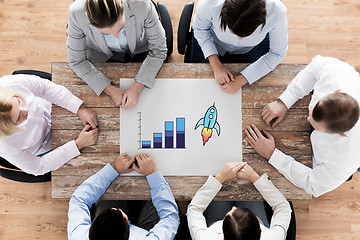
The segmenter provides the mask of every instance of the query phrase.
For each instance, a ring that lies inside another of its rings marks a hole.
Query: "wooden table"
[[[70,198],[75,189],[86,179],[101,169],[106,163],[113,162],[119,154],[119,133],[120,113],[119,108],[115,107],[109,97],[105,95],[99,97],[87,86],[85,82],[78,78],[66,63],[52,63],[53,82],[63,85],[84,101],[85,106],[93,110],[97,115],[99,126],[99,136],[98,143],[94,146],[84,148],[81,155],[71,160],[61,168],[52,172],[52,198]],[[305,67],[304,65],[279,65],[273,72],[251,86],[243,87],[242,94],[243,129],[250,124],[255,124],[261,129],[266,128],[275,138],[277,147],[285,153],[293,156],[297,160],[310,167],[312,166],[311,152],[311,146],[309,138],[309,125],[306,120],[308,113],[307,107],[310,100],[309,96],[298,102],[289,110],[284,120],[274,130],[265,125],[261,118],[261,110],[265,105],[278,97],[297,73]],[[248,162],[259,174],[267,172],[273,182],[288,199],[311,199],[311,195],[296,187],[287,180],[262,157],[243,141],[243,160]],[[70,112],[57,106],[53,106],[52,121],[52,149],[56,148],[77,137],[83,127],[79,118]],[[102,199],[151,199],[149,186],[145,178],[141,176],[137,177],[131,176],[124,177],[120,176],[109,187]],[[166,63],[161,70],[156,78],[213,78],[213,72],[209,64],[198,64]],[[258,200],[263,198],[250,182],[242,180],[226,182],[216,197],[215,200]],[[166,178],[177,200],[191,200],[193,196],[206,180],[205,176],[171,176]],[[136,74],[141,65],[137,63],[100,63],[94,65],[112,80],[115,86],[119,86],[119,78],[133,78]],[[245,68],[248,64],[227,64],[227,68],[235,74]]]

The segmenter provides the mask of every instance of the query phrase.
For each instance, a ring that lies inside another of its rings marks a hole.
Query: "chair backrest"
[[[40,176],[35,176],[24,172],[6,160],[4,158],[0,157],[0,176],[10,180],[21,182],[33,183],[38,182],[44,182],[51,181],[51,174],[50,172]],[[13,72],[13,75],[18,74],[23,74],[36,75],[43,78],[47,79],[51,81],[52,77],[53,76],[49,73],[45,72],[36,70],[19,70]]]
[[[290,207],[292,211],[291,216],[291,218],[287,234],[286,240],[295,240],[296,238],[296,223],[295,212],[291,201],[289,201]],[[271,218],[273,214],[273,212],[271,206],[265,201],[264,200],[264,205],[267,217],[270,224],[271,224]]]
[[[167,56],[170,56],[173,52],[173,32],[171,20],[170,15],[164,2],[158,2],[157,4],[161,21],[162,24],[165,31],[167,45],[168,53],[167,51]]]
[[[180,19],[178,27],[177,46],[178,44],[178,53],[182,55],[185,54],[185,59],[188,54],[191,44],[192,33],[191,33],[190,29],[190,25],[194,6],[194,2],[187,2],[183,9]]]

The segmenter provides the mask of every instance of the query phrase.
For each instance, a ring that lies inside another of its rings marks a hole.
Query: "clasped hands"
[[[119,155],[117,159],[111,164],[114,169],[120,174],[124,173],[128,173],[134,170],[139,173],[145,176],[147,176],[157,171],[156,168],[155,164],[152,158],[149,154],[139,154],[134,157],[131,157],[124,153],[120,155]]]
[[[138,96],[143,88],[145,86],[141,83],[137,82],[135,82],[130,88],[125,91],[112,85],[107,86],[104,90],[105,93],[110,96],[110,97],[116,106],[126,109],[128,109],[136,105],[138,100]]]
[[[227,181],[234,178],[237,178],[251,181],[252,183],[256,182],[259,178],[259,175],[246,163],[248,162],[227,162],[220,171],[215,177],[218,181],[222,184]]]

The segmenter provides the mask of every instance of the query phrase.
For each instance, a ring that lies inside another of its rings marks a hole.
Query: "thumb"
[[[268,139],[274,140],[272,139],[274,139],[273,136],[264,129],[263,131]]]
[[[89,130],[91,126],[88,124],[86,124],[82,131],[83,132],[85,132]]]
[[[132,167],[136,172],[141,173],[140,170],[140,168],[136,166],[135,162],[134,164],[133,162]]]
[[[277,124],[281,122],[283,118],[278,117],[276,121],[272,124],[272,128],[274,128]]]

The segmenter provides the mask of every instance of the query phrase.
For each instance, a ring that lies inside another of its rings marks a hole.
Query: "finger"
[[[85,132],[89,130],[91,126],[88,124],[86,124],[82,131],[83,132]]]
[[[281,122],[283,118],[277,118],[277,119],[272,125],[273,128],[279,123]]]
[[[231,81],[235,81],[235,79],[232,73],[230,72],[228,72],[228,75]]]
[[[274,140],[272,139],[274,139],[272,135],[264,129],[263,131],[268,139]]]
[[[250,131],[246,130],[245,129],[246,139],[249,143],[254,142],[255,142],[255,140],[249,132]]]
[[[268,110],[265,106],[262,110],[261,116],[264,118],[264,116],[268,111]]]
[[[124,107],[127,102],[128,95],[127,97],[126,93],[124,93],[121,105],[119,106]]]
[[[269,118],[271,115],[272,117],[272,115],[271,111],[266,111],[263,116],[262,116],[264,120]]]
[[[140,168],[135,165],[137,164],[132,164],[132,168],[137,172],[140,173]]]
[[[255,131],[255,132],[259,138],[263,137],[262,133],[260,132],[258,128],[254,125],[252,125],[252,127]]]
[[[130,167],[124,172],[127,173],[128,173],[134,170],[134,164],[130,165]]]
[[[250,133],[254,140],[257,140],[258,138],[258,136],[257,136],[252,128],[253,127],[247,126],[248,132]]]

